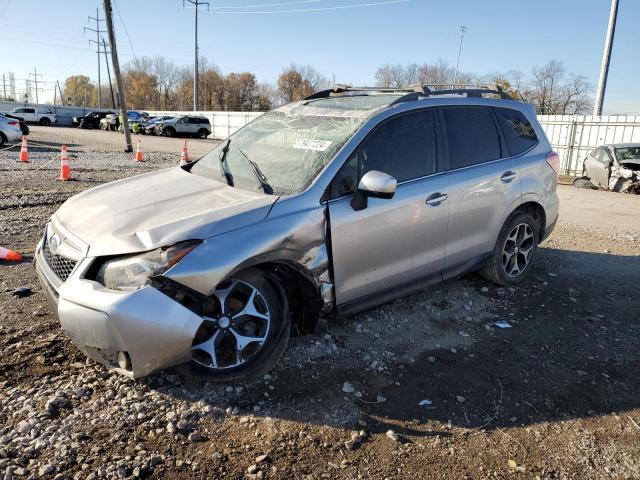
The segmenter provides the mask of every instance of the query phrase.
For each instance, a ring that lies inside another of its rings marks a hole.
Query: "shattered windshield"
[[[640,145],[636,146],[615,148],[616,159],[617,158],[619,162],[630,161],[640,161]]]
[[[240,130],[207,154],[192,167],[191,173],[226,182],[225,169],[232,185],[241,188],[258,191],[265,190],[265,183],[273,193],[293,194],[304,190],[336,153],[361,125],[365,119],[347,116],[301,115],[279,111],[272,111],[261,116]],[[224,159],[224,170],[222,165]]]

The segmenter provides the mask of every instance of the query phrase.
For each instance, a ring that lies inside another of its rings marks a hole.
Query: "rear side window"
[[[424,110],[410,113],[390,119],[375,129],[356,149],[337,175],[332,184],[332,197],[335,198],[355,192],[358,180],[368,171],[375,170],[388,174],[396,178],[398,182],[406,181],[435,173],[437,157],[436,145],[435,114],[432,110]]]
[[[479,164],[501,158],[500,138],[490,110],[486,108],[473,108],[461,107],[459,108],[443,108],[443,114],[446,127],[450,159],[450,168],[455,169]]]
[[[35,109],[25,108],[24,111],[24,113],[35,113]]]
[[[532,126],[528,119],[520,112],[516,110],[504,108],[496,108],[496,112],[508,147],[511,155],[518,155],[530,149],[538,143],[538,139]]]

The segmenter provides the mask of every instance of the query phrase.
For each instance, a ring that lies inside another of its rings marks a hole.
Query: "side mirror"
[[[379,171],[371,170],[362,177],[359,183],[357,191],[351,203],[352,208],[356,211],[366,208],[368,204],[368,197],[392,199],[396,191],[397,181],[394,177]]]

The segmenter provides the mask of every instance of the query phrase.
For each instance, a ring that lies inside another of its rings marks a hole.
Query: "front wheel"
[[[235,275],[218,286],[214,292],[218,306],[215,311],[203,313],[203,320],[194,338],[191,349],[192,357],[192,367],[197,371],[205,374],[213,380],[226,381],[258,377],[272,369],[284,354],[288,341],[290,329],[290,320],[285,299],[268,280],[262,272],[254,269],[249,269]]]
[[[530,270],[537,252],[538,242],[540,235],[540,224],[529,214],[516,212],[510,216],[503,226],[496,243],[490,261],[480,272],[485,278],[499,285],[516,285],[524,279]]]
[[[168,137],[173,137],[176,135],[176,131],[172,127],[168,127],[164,129],[164,135]]]
[[[7,139],[3,132],[0,131],[0,147],[4,146],[4,145],[7,141]]]

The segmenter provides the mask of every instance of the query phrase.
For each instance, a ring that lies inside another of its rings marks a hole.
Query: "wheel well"
[[[309,276],[302,272],[300,267],[285,262],[270,262],[252,266],[268,274],[267,278],[275,285],[277,291],[284,296],[288,304],[292,327],[292,334],[310,333],[314,331],[317,325],[322,304],[317,286]]]
[[[527,213],[535,219],[539,226],[539,242],[544,238],[546,222],[546,215],[543,207],[539,203],[533,202],[528,202],[519,206],[514,212],[522,212]]]

